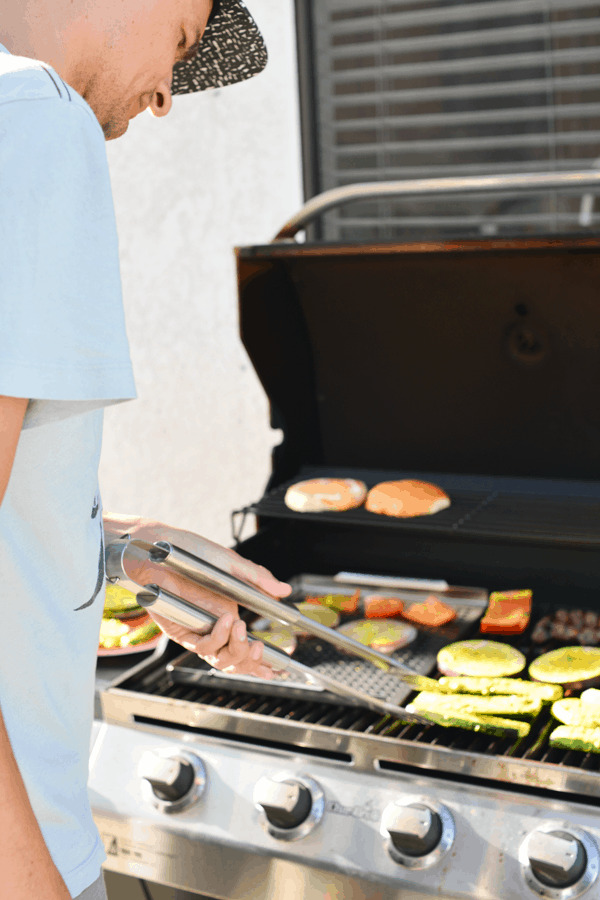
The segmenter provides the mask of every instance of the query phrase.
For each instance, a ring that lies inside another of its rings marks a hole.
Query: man
[[[135,397],[122,305],[117,239],[104,141],[124,135],[130,119],[148,107],[156,117],[169,113],[172,95],[240,81],[264,69],[267,54],[257,29],[241,0],[0,0],[0,587],[3,645],[0,655],[0,896],[5,900],[99,900],[106,897],[100,868],[105,856],[91,813],[86,788],[93,701],[95,661],[104,593],[104,540],[127,533],[146,539],[168,539],[281,598],[291,590],[264,570],[196,535],[135,517],[104,515],[104,530],[97,476],[104,406]],[[261,662],[262,644],[250,648],[235,605],[178,578],[170,577],[148,565],[130,574],[142,583],[155,582],[182,594],[221,616],[211,633],[202,636],[156,618],[170,636],[220,668],[270,677],[270,669]]]

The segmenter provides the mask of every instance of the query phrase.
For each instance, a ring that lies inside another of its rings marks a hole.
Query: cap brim
[[[222,87],[246,80],[263,71],[267,63],[267,50],[260,31],[241,0],[220,0],[219,10],[207,27],[200,43],[199,52],[191,62],[177,63],[173,70],[172,94],[193,93],[211,88]]]

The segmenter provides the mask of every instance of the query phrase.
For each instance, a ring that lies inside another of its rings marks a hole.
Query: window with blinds
[[[303,94],[311,93],[312,117],[305,120],[305,140],[310,146],[309,194],[350,183],[450,176],[582,170],[600,166],[600,3],[589,0],[299,0],[301,30],[302,67],[312,66],[312,79],[302,78]],[[453,237],[577,232],[600,225],[600,198],[571,191],[528,195],[511,194],[421,198],[354,203],[323,216],[322,235],[325,239],[360,241],[430,237]]]

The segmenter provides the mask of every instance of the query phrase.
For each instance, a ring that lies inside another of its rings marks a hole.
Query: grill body
[[[594,238],[568,238],[366,246],[273,245],[238,250],[241,336],[271,403],[271,424],[283,430],[264,497],[242,512],[257,515],[258,533],[237,545],[237,551],[287,580],[306,572],[323,578],[341,570],[432,578],[492,590],[519,587],[534,589],[534,619],[559,606],[599,611],[600,565],[600,242]],[[508,900],[530,896],[519,855],[525,836],[543,825],[559,831],[581,829],[599,844],[600,756],[549,748],[550,714],[540,716],[527,740],[517,744],[459,730],[404,725],[335,701],[241,689],[205,672],[197,683],[175,683],[169,669],[176,665],[182,649],[163,641],[152,656],[113,684],[102,696],[104,724],[96,733],[90,779],[94,810],[113,870],[229,900],[245,897],[362,898],[482,898]],[[343,514],[295,515],[282,502],[288,483],[320,474],[362,478],[370,487],[382,480],[418,476],[442,485],[454,500],[450,509],[420,520],[391,520],[360,509]],[[443,803],[455,821],[456,841],[441,864],[421,869],[399,865],[389,854],[380,821],[387,805],[407,795],[424,804]],[[322,822],[304,839],[283,843],[264,830],[252,798],[253,785],[268,772],[310,777],[321,785],[326,800]],[[197,806],[168,817],[143,803],[135,767],[143,750],[183,747],[203,758],[208,786]],[[434,660],[424,655],[415,663],[425,674],[434,673]],[[571,895],[549,892],[545,897],[570,900]]]

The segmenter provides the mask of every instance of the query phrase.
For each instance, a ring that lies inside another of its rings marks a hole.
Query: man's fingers
[[[291,586],[277,579],[265,568],[261,566],[247,563],[240,558],[237,554],[233,554],[234,558],[231,563],[231,574],[240,579],[253,584],[257,586],[272,596],[279,598],[287,596],[292,592]]]

